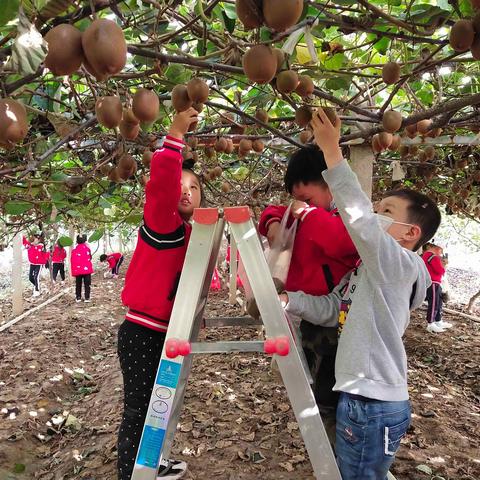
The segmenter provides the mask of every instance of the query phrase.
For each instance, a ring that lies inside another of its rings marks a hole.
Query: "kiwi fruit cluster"
[[[210,181],[212,181],[218,178],[222,175],[223,171],[222,167],[218,165],[215,167],[207,170],[205,174],[204,175],[205,180]]]
[[[118,158],[116,166],[110,168],[110,170],[108,173],[108,179],[115,183],[119,183],[127,180],[133,176],[137,171],[137,163],[131,155],[127,153],[121,153]]]
[[[399,135],[394,135],[388,132],[382,132],[375,134],[372,138],[372,149],[374,153],[380,153],[385,150],[396,151],[400,146],[401,139]]]
[[[8,98],[0,99],[0,147],[9,149],[23,140],[26,136],[28,132],[29,126],[26,110],[23,104],[16,100]]]
[[[303,128],[307,127],[312,119],[314,113],[311,107],[307,105],[303,105],[296,110],[295,115],[295,121],[297,125]],[[337,117],[335,109],[331,107],[323,106],[322,108],[324,112],[332,124],[333,126],[336,122]]]
[[[114,21],[106,19],[95,19],[83,33],[74,26],[67,24],[58,25],[50,30],[44,37],[48,44],[49,50],[45,60],[45,66],[56,76],[74,74],[83,65],[87,71],[99,81],[105,80],[121,71],[126,64],[127,52],[127,46],[122,29]]]
[[[186,85],[182,84],[179,84],[174,87],[171,94],[172,105],[177,112],[185,111],[192,107],[193,107],[199,112],[203,109],[204,103],[208,100],[209,92],[209,87],[207,83],[198,77],[194,77]]]
[[[140,121],[134,114],[132,109],[124,108],[121,121],[120,120],[119,128],[121,136],[126,140],[135,140],[140,132]]]
[[[234,150],[234,145],[232,139],[224,137],[219,137],[216,141],[214,145],[214,150],[218,153],[224,153],[231,154]]]
[[[235,0],[237,15],[247,31],[264,25],[275,31],[281,32],[291,27],[297,23],[302,14],[304,6],[303,0]]]

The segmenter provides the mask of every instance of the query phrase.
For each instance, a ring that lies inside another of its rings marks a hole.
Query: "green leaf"
[[[373,45],[376,50],[380,53],[384,55],[386,54],[391,42],[391,39],[390,39],[386,37],[382,37],[380,40]]]
[[[11,215],[20,215],[26,212],[32,208],[33,204],[29,202],[21,201],[9,201],[4,204],[6,214],[7,213]]]
[[[226,11],[222,11],[223,22],[225,26],[225,27],[229,33],[233,33],[234,29],[235,29],[236,21],[234,18],[229,18],[225,12]]]
[[[350,86],[351,82],[351,81],[350,77],[346,76],[347,77],[342,77],[332,78],[328,80],[327,81],[325,85],[328,90],[348,90]]]
[[[0,10],[0,26],[6,25],[10,21],[17,17],[19,6],[19,0],[2,0],[2,7]]]
[[[333,57],[327,59],[324,63],[325,67],[329,70],[339,70],[347,59],[343,53],[338,53],[334,55],[333,56]]]
[[[140,225],[143,219],[143,215],[141,214],[133,214],[126,217],[125,221],[130,224],[136,225]]]
[[[428,475],[432,475],[433,472],[431,468],[427,465],[422,464],[420,465],[419,465],[415,468],[419,471],[425,473]]]
[[[26,466],[25,465],[20,463],[16,463],[13,470],[14,473],[22,473],[26,470]]]
[[[95,242],[99,240],[103,237],[104,233],[104,229],[98,229],[89,237],[88,241],[91,242]]]
[[[71,246],[73,245],[73,241],[70,237],[66,236],[62,236],[57,240],[59,244],[63,247]]]

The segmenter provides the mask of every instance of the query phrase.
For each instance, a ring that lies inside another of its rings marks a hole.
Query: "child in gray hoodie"
[[[356,269],[346,275],[331,294],[324,296],[313,296],[300,292],[284,292],[280,297],[287,311],[318,325],[338,327],[340,334],[335,367],[336,382],[334,390],[342,392],[337,411],[336,448],[337,459],[343,480],[385,480],[402,438],[409,427],[411,414],[407,383],[407,360],[402,338],[410,319],[410,311],[421,305],[431,281],[423,260],[415,252],[434,235],[440,223],[441,216],[437,206],[425,195],[409,190],[399,190],[388,193],[378,205],[375,214],[371,201],[362,190],[356,176],[343,158],[339,143],[341,121],[337,118],[334,126],[320,107],[311,121],[316,142],[324,153],[328,168],[323,175],[329,186],[343,221],[359,253],[361,259]],[[303,211],[301,205],[294,214],[300,217]]]

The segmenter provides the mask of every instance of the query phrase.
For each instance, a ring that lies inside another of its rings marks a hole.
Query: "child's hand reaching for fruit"
[[[334,125],[329,119],[323,109],[320,107],[315,111],[313,113],[311,123],[314,135],[315,141],[319,148],[323,151],[328,168],[333,168],[343,160],[343,156],[339,145],[341,122],[338,116],[336,116]]]
[[[169,131],[169,135],[175,138],[179,139],[183,139],[184,135],[188,132],[191,125],[192,124],[198,121],[198,112],[192,107],[184,111],[177,113],[174,117],[171,125]]]

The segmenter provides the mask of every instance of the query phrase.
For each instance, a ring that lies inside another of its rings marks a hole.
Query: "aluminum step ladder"
[[[338,468],[289,324],[280,302],[252,220],[248,207],[231,207],[221,210],[214,208],[194,210],[193,228],[160,361],[136,458],[132,480],[156,480],[158,468],[161,458],[169,458],[184,399],[185,390],[194,353],[261,352],[274,354],[316,477],[320,480],[342,480]],[[217,258],[226,221],[229,225],[231,234],[236,242],[245,270],[256,300],[267,335],[267,341],[205,342],[196,342],[203,323],[203,316],[212,276]]]

